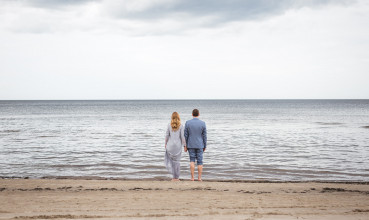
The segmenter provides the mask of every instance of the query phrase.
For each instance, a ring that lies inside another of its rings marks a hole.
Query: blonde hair
[[[171,121],[170,125],[171,125],[173,131],[175,131],[179,129],[181,124],[180,117],[178,113],[177,112],[173,112],[171,117]]]

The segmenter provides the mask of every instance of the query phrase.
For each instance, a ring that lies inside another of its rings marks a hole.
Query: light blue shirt
[[[186,140],[187,146],[187,148],[198,148],[196,149],[206,148],[207,138],[207,131],[205,122],[197,118],[193,118],[192,120],[188,120],[185,125],[184,135]]]

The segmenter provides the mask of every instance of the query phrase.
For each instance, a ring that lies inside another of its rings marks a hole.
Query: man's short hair
[[[195,117],[199,116],[199,110],[197,109],[195,109],[192,111],[192,115]]]

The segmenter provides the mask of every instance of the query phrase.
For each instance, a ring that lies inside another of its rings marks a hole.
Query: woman
[[[182,147],[185,147],[186,144],[184,136],[184,130],[183,125],[181,125],[180,117],[178,113],[177,112],[173,112],[171,117],[171,121],[167,128],[165,142],[166,153],[165,154],[165,163],[166,167],[173,177],[172,181],[179,181],[180,169],[180,162],[182,150]]]

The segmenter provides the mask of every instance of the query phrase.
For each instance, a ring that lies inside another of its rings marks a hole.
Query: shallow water
[[[281,180],[324,180],[369,181],[369,100],[204,100],[156,101],[0,101],[0,177],[27,177],[36,178],[48,176],[91,176],[135,179],[140,178],[155,178],[160,179],[170,177],[164,166],[164,142],[165,130],[173,111],[179,111],[183,123],[191,118],[191,110],[199,107],[202,119],[206,122],[208,129],[208,147],[204,157],[204,179]],[[182,157],[181,178],[189,178],[188,154],[183,152]]]

